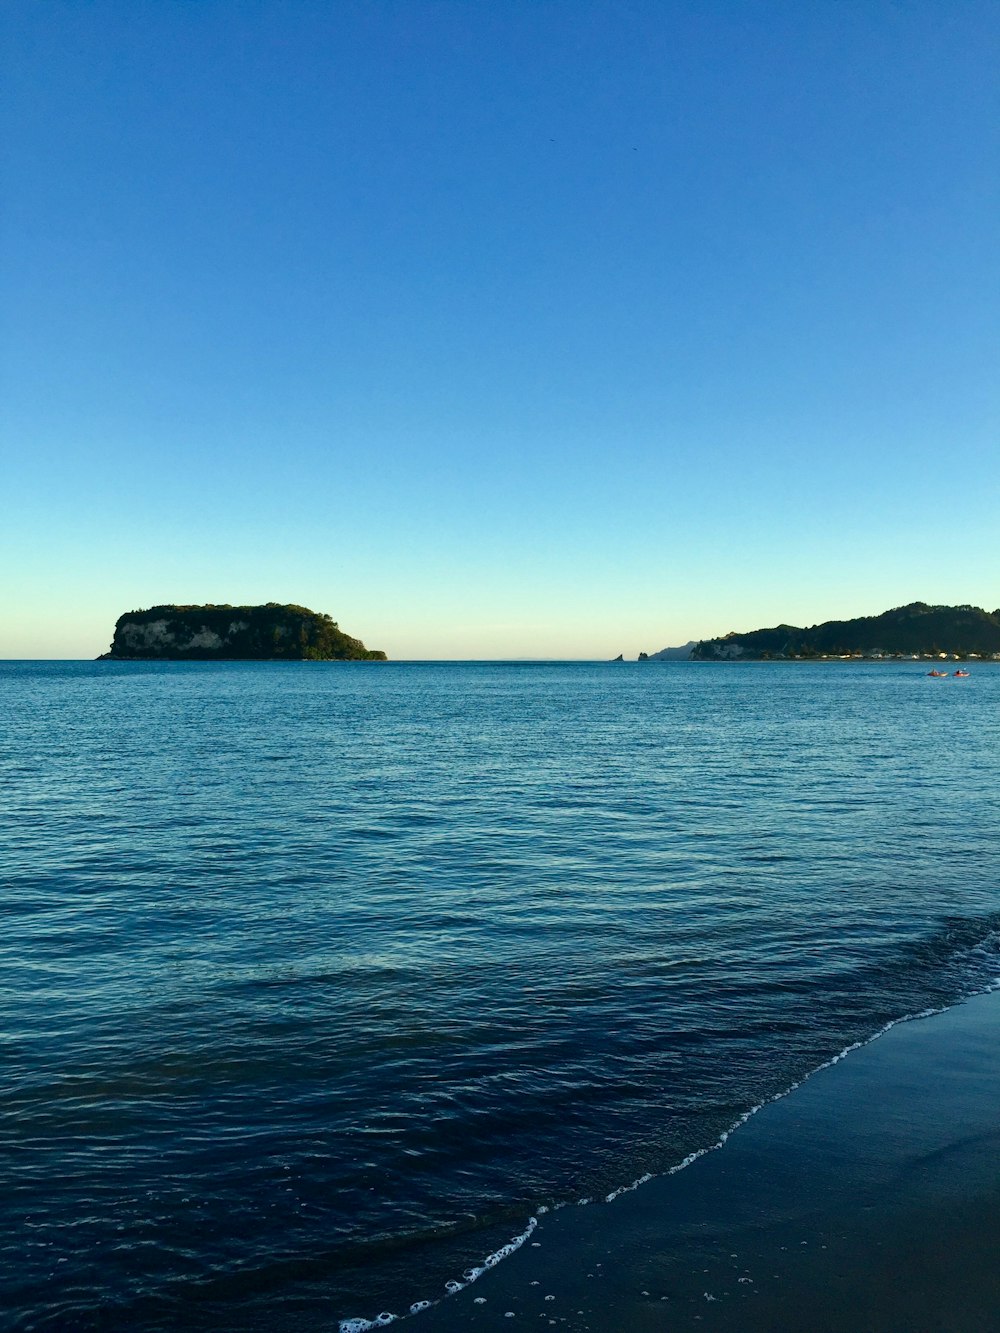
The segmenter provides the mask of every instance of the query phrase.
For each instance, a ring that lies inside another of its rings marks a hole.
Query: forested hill
[[[701,660],[756,659],[854,655],[875,656],[955,654],[989,656],[1000,653],[1000,609],[990,612],[970,605],[934,606],[917,602],[876,615],[841,621],[831,621],[805,628],[783,625],[702,641],[692,650],[692,657]]]
[[[117,622],[110,651],[99,660],[138,659],[193,660],[231,659],[254,660],[386,660],[385,652],[367,649],[361,641],[346,634],[329,615],[317,613],[301,606],[271,603],[255,606],[210,605],[196,606],[165,605],[126,613]]]

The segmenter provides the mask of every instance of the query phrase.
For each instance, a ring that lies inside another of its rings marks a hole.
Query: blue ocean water
[[[974,664],[970,680],[928,680],[920,663],[739,664],[0,663],[0,910],[0,1179],[0,1325],[20,1329],[327,1329],[431,1299],[519,1231],[536,1208],[606,1194],[711,1142],[743,1112],[890,1020],[991,986],[1000,974],[1000,665]]]

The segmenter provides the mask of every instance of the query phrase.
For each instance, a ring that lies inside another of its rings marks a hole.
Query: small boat
[[[933,669],[926,674],[931,677],[941,678],[945,678],[949,675],[947,672],[936,670],[938,669]]]
[[[970,674],[970,672],[963,670],[959,669],[952,674],[956,677],[968,677]]]

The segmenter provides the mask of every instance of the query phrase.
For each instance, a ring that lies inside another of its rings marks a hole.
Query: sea
[[[814,663],[293,663],[13,662],[0,665],[0,1328],[23,1330],[250,1330],[349,1333],[414,1318],[521,1244],[542,1208],[614,1207],[608,1197],[672,1169],[833,1056],[897,1020],[995,987],[1000,965],[1000,663],[972,663],[969,678],[930,679],[922,662]]]

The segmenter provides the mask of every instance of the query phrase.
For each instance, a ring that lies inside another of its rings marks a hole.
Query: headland
[[[942,606],[916,602],[872,616],[825,622],[806,628],[786,624],[744,632],[736,632],[638,657],[640,661],[690,660],[695,661],[858,659],[875,660],[898,658],[916,660],[940,658],[1000,660],[1000,608],[992,612],[970,605]]]

